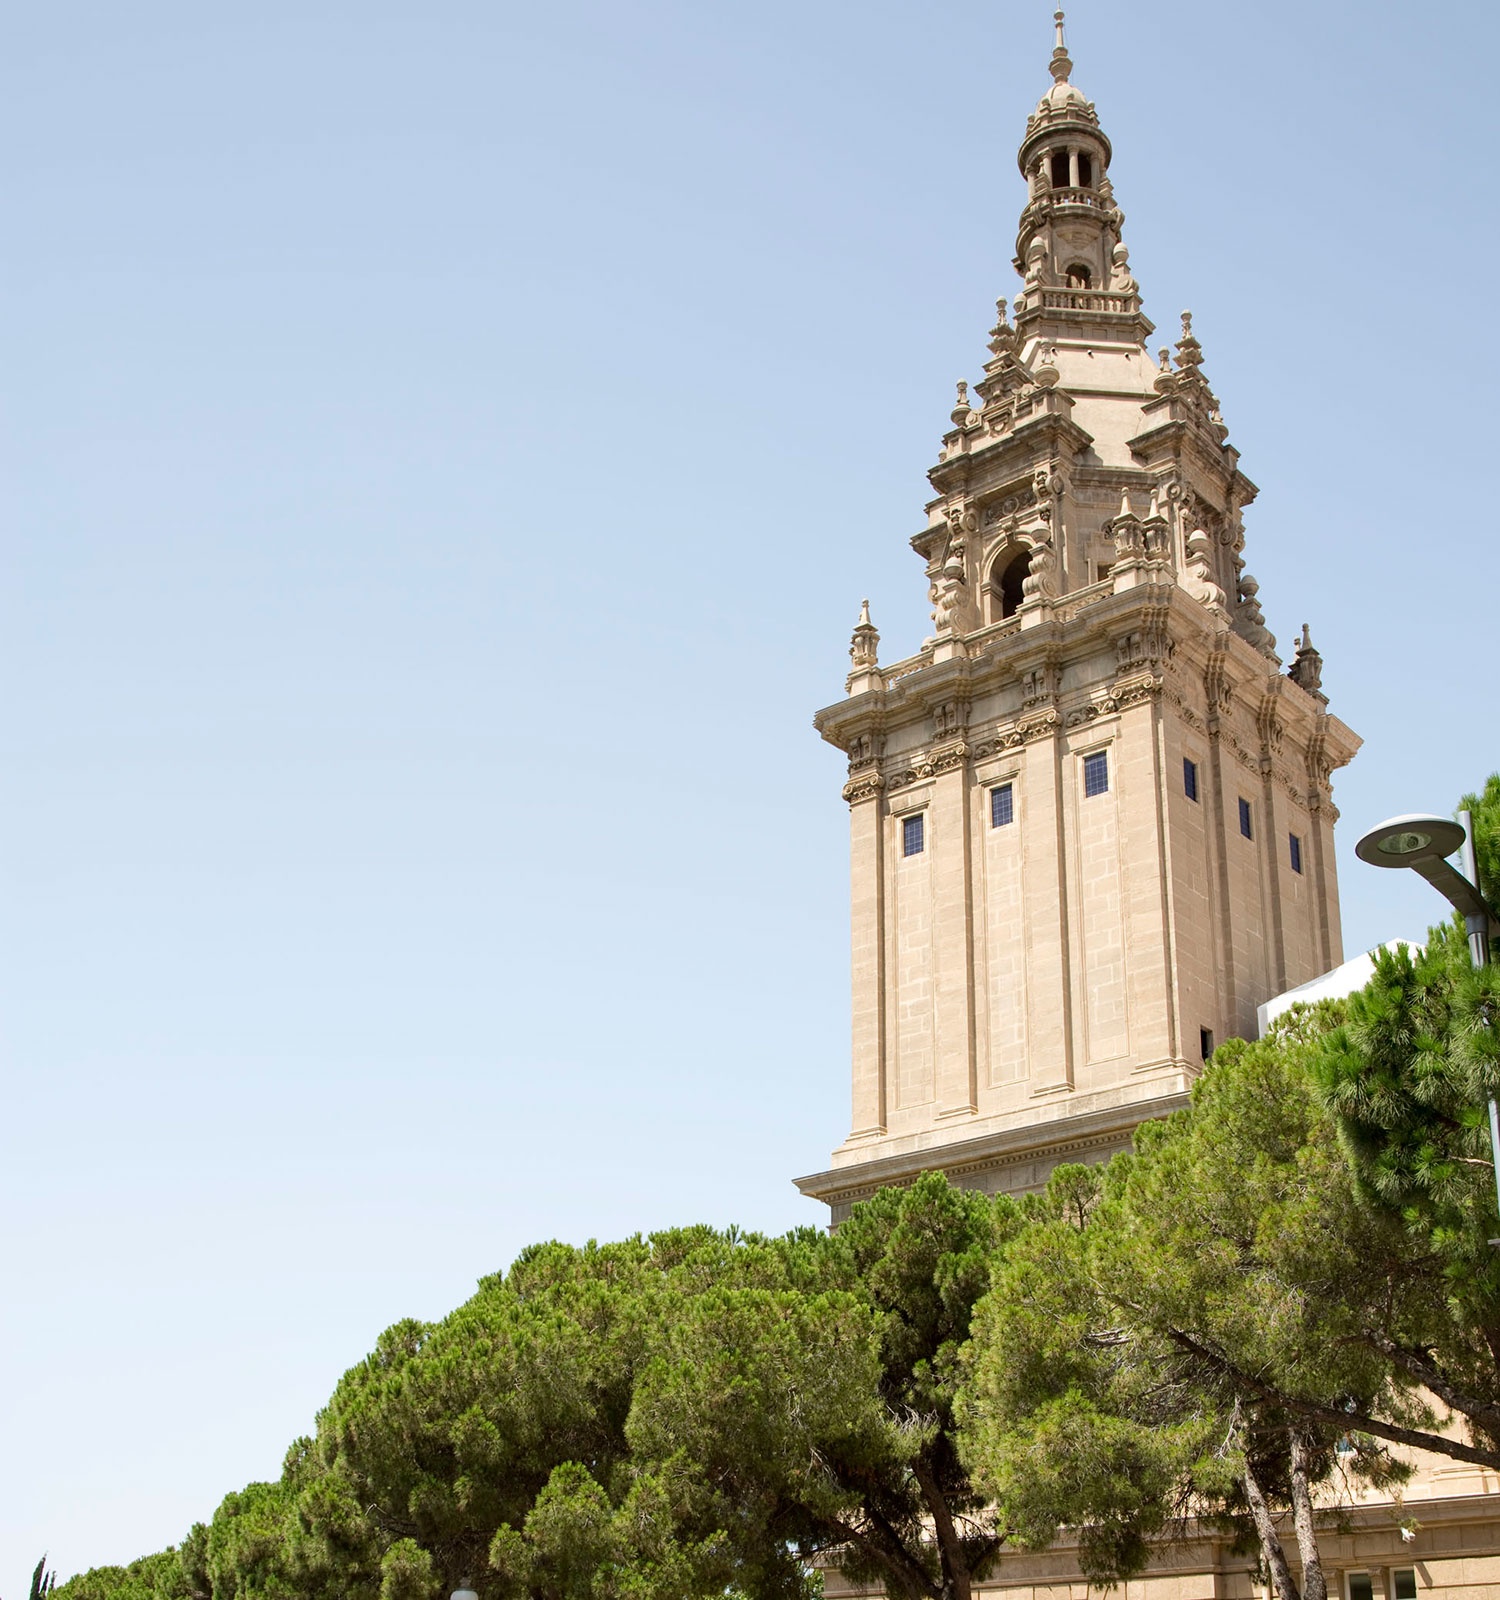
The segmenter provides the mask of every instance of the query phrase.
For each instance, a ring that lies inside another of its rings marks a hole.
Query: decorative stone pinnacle
[[[1064,35],[1064,12],[1060,10],[1054,13],[1055,31],[1055,44],[1050,65],[1050,71],[1055,81],[1060,84],[1068,82],[1073,63],[1068,57]]]
[[[1311,643],[1309,627],[1305,622],[1302,626],[1301,639],[1296,648],[1293,662],[1287,674],[1303,688],[1320,699],[1327,700],[1321,691],[1322,656]]]
[[[957,384],[957,393],[955,405],[951,414],[951,419],[956,426],[961,427],[967,422],[970,411],[967,381],[960,380]]]
[[[1202,363],[1203,355],[1201,344],[1196,338],[1192,329],[1192,315],[1190,311],[1185,311],[1181,314],[1182,326],[1182,335],[1175,348],[1178,368],[1189,374],[1195,374]]]
[[[868,599],[861,601],[860,614],[852,635],[849,653],[853,672],[874,670],[877,665],[879,635],[871,620]]]

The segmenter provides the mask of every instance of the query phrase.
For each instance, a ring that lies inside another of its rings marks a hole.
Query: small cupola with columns
[[[1024,292],[1017,302],[1017,330],[1022,337],[1077,331],[1104,315],[1110,325],[1130,324],[1143,338],[1149,333],[1121,235],[1123,216],[1115,202],[1108,172],[1112,151],[1094,106],[1070,80],[1073,64],[1066,50],[1063,11],[1055,13],[1056,41],[1049,67],[1055,81],[1029,119],[1017,161],[1028,185],[1028,202],[1020,221],[1014,265],[1024,280]]]

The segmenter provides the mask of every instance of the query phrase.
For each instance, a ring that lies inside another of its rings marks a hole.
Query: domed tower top
[[[1017,305],[1017,329],[1022,339],[1085,336],[1143,343],[1152,330],[1144,316],[1121,236],[1122,219],[1108,174],[1112,151],[1094,106],[1070,80],[1073,64],[1066,49],[1063,11],[1057,11],[1050,69],[1054,82],[1029,118],[1017,160],[1028,185],[1028,202],[1021,216],[1014,265],[1025,280],[1025,291]]]
[[[1043,97],[1028,124],[1028,141],[1037,126],[1055,127],[1061,122],[1076,118],[1098,133],[1098,118],[1093,106],[1069,78],[1073,64],[1067,53],[1064,32],[1064,13],[1060,10],[1054,14],[1055,30],[1055,44],[1049,67],[1055,84]],[[1099,134],[1108,163],[1109,142]],[[1026,170],[1026,153],[1023,146],[1021,163],[1023,174]]]

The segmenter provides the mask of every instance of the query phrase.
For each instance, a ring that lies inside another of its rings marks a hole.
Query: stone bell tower
[[[1216,1041],[1254,1033],[1256,1005],[1341,961],[1329,779],[1361,742],[1328,709],[1307,629],[1285,671],[1244,563],[1243,511],[1257,495],[1231,444],[1187,313],[1174,349],[1155,358],[1110,179],[1111,147],[1093,106],[1072,83],[1059,12],[1050,88],[1028,120],[1018,159],[1027,188],[1013,263],[1024,281],[1012,311],[1000,301],[981,382],[961,384],[931,479],[926,527],[911,540],[927,575],[934,631],[913,656],[882,667],[867,605],[854,632],[846,697],[816,715],[819,732],[848,755],[852,883],[853,1129],[825,1172],[797,1181],[841,1217],[853,1200],[930,1168],[987,1191],[1032,1188],[1061,1159],[1100,1159],[1125,1145],[1139,1122],[1178,1107]]]

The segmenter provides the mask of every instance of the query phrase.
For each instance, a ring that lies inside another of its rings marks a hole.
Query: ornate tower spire
[[[1055,31],[1055,44],[1050,65],[1050,70],[1055,81],[1060,84],[1067,83],[1073,64],[1067,54],[1064,31],[1065,15],[1060,9],[1054,13]]]
[[[1054,82],[1029,119],[1017,160],[1028,182],[1028,201],[1020,220],[1014,264],[1025,280],[1025,292],[1017,304],[1017,330],[1023,339],[1080,333],[1143,340],[1152,329],[1144,317],[1121,235],[1123,216],[1115,204],[1108,169],[1112,152],[1093,105],[1069,79],[1073,66],[1064,38],[1064,13],[1055,13],[1055,43],[1049,66]]]

